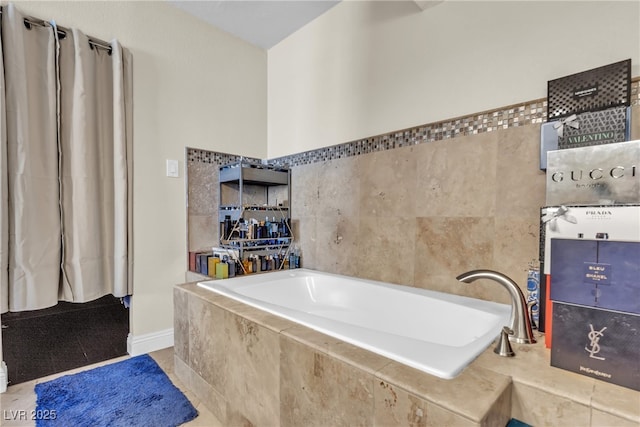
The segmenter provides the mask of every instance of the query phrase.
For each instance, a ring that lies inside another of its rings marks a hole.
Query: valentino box
[[[578,205],[598,205],[640,203],[640,140],[552,151],[547,153],[546,194],[546,204],[550,206],[571,204]]]
[[[541,129],[540,152],[540,170],[547,170],[547,153],[554,150],[573,148],[596,145],[607,144],[626,141],[630,140],[631,120],[631,107],[622,106],[593,112],[586,112],[572,115],[563,119],[542,124]]]
[[[640,315],[597,309],[563,303],[554,303],[553,320],[553,345],[551,349],[551,365],[559,368],[636,390],[640,390]]]

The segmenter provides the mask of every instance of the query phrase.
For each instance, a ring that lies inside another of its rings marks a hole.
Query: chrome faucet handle
[[[522,292],[516,283],[506,275],[492,270],[481,269],[479,270],[474,270],[461,274],[456,279],[465,283],[470,283],[479,279],[488,279],[497,282],[507,290],[511,297],[511,311],[509,327],[513,332],[509,340],[523,344],[531,344],[536,342],[535,338],[533,335],[527,302]]]
[[[505,325],[502,329],[497,346],[495,347],[494,352],[500,356],[505,357],[512,357],[516,355],[512,349],[509,339],[509,336],[514,334],[513,330],[506,326]]]

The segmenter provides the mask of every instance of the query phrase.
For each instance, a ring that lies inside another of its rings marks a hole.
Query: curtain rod
[[[91,48],[100,48],[106,50],[110,56],[111,55],[112,49],[109,43],[93,37],[89,37],[88,42]],[[49,22],[35,18],[31,17],[25,17],[24,20],[25,25],[29,30],[31,25],[34,25],[42,27],[51,26]],[[60,26],[56,26],[59,39],[64,39],[70,30],[67,28]],[[2,15],[4,7],[0,6],[0,16]]]

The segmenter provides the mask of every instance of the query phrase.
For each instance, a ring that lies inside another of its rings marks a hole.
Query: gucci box
[[[548,82],[547,98],[548,102],[547,111],[548,121],[555,120],[575,114],[591,111],[596,111],[623,106],[630,106],[631,94],[631,59],[621,61],[549,81]]]
[[[636,203],[640,202],[640,140],[551,151],[547,153],[546,194],[546,204],[551,206],[556,205],[599,205]]]
[[[551,349],[551,366],[563,369],[635,390],[640,390],[640,320],[640,316],[632,314],[562,303],[554,303],[553,314],[553,345]]]

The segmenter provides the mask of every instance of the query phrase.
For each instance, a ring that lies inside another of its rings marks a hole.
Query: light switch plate
[[[167,159],[166,162],[166,176],[169,177],[179,177],[179,165],[178,160],[173,160]]]

